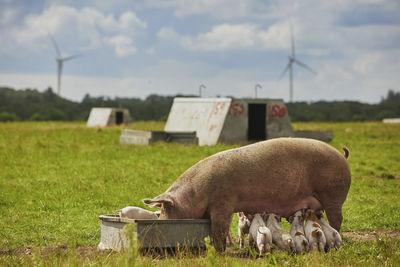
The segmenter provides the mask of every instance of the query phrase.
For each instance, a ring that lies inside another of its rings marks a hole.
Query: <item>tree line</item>
[[[311,121],[343,122],[348,121],[380,121],[384,118],[393,118],[400,117],[400,91],[388,90],[387,96],[382,98],[378,104],[372,104],[362,103],[355,101],[335,101],[329,102],[325,101],[311,102],[313,103],[302,102],[288,103],[286,104],[292,121],[306,122]]]
[[[0,121],[86,121],[92,107],[108,107],[125,108],[129,110],[133,120],[166,120],[173,102],[175,96],[185,97],[184,95],[168,96],[155,95],[155,94],[150,95],[143,100],[139,98],[125,98],[93,97],[87,94],[80,103],[68,100],[60,97],[50,88],[43,92],[40,92],[34,89],[16,90],[6,87],[0,87]],[[329,121],[333,122],[356,121],[379,121],[385,118],[396,117],[400,117],[400,91],[389,90],[386,97],[382,98],[378,104],[369,104],[352,101],[335,101],[329,102],[325,101],[311,102],[300,102],[286,103],[290,116],[292,121]],[[196,97],[192,95],[186,97]]]

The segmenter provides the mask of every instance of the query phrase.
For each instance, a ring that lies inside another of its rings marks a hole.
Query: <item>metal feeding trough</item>
[[[102,215],[98,217],[101,221],[101,240],[98,246],[99,250],[105,250],[110,249],[116,251],[121,251],[128,247],[130,243],[128,236],[131,236],[129,231],[133,231],[133,240],[137,242],[138,246],[143,249],[188,247],[193,248],[205,248],[205,243],[204,238],[211,235],[210,219],[187,219],[165,220],[137,220],[121,218],[117,215]]]

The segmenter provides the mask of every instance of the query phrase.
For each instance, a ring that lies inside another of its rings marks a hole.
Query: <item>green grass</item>
[[[130,205],[144,207],[140,199],[155,196],[165,191],[180,174],[199,160],[215,153],[235,146],[222,144],[208,147],[187,146],[160,142],[150,146],[120,146],[118,141],[122,126],[103,129],[87,128],[84,123],[59,123],[51,122],[41,123],[25,122],[21,123],[0,123],[0,250],[24,247],[91,246],[97,245],[100,237],[99,215],[113,213],[115,209]],[[400,125],[376,123],[294,123],[294,129],[334,130],[334,138],[331,144],[339,150],[344,144],[350,151],[349,161],[352,173],[352,185],[343,209],[344,219],[342,231],[387,231],[400,230]],[[254,260],[250,257],[240,258],[236,247],[229,253],[215,256],[215,265],[258,265],[275,262],[292,265],[379,265],[400,263],[400,245],[398,239],[387,239],[358,242],[345,238],[345,248],[325,254],[292,256],[276,251],[268,258]],[[49,265],[60,263],[113,265],[118,262],[123,264],[132,260],[131,255],[97,253],[89,259],[78,257],[70,251],[65,255],[58,253],[44,259],[37,252],[27,258],[17,255],[0,256],[0,265],[16,264],[30,265],[36,261]],[[162,263],[168,265],[206,265],[213,262],[209,255],[194,257],[177,257],[165,259],[137,258],[138,264],[149,265]],[[164,122],[136,122],[128,127],[134,129],[163,130]],[[237,220],[235,216],[231,228],[233,236],[237,233],[236,224]]]

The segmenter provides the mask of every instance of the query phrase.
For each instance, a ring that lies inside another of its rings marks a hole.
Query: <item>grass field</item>
[[[207,147],[187,146],[162,142],[149,146],[121,146],[117,143],[122,128],[88,129],[84,123],[25,122],[21,123],[0,123],[0,265],[61,265],[65,264],[128,265],[135,263],[141,265],[223,265],[227,266],[256,265],[350,265],[369,266],[384,265],[400,265],[400,125],[375,123],[294,123],[294,129],[334,130],[334,139],[330,144],[339,149],[344,145],[350,149],[349,163],[352,173],[352,183],[348,197],[343,207],[344,219],[342,226],[344,248],[324,254],[312,254],[293,256],[276,250],[266,257],[255,259],[247,252],[235,246],[222,254],[215,254],[211,248],[202,256],[179,255],[162,258],[139,256],[132,252],[120,253],[99,253],[94,250],[100,239],[99,215],[113,213],[115,209],[130,205],[145,207],[141,199],[155,196],[165,191],[180,174],[199,160],[215,153],[238,145],[221,145]],[[136,129],[161,130],[164,125],[160,122],[136,122],[129,127]],[[236,238],[236,220],[235,216],[230,229]]]

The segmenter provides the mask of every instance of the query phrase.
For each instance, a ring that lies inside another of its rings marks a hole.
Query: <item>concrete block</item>
[[[120,144],[126,145],[126,144],[149,145],[157,141],[174,142],[185,144],[191,144],[198,145],[198,137],[196,136],[196,132],[176,132],[154,131],[149,131],[135,130],[123,129],[120,138]]]
[[[127,144],[150,145],[151,141],[152,135],[150,131],[132,130],[125,130],[127,129],[123,130],[122,129],[122,133],[120,137],[120,144],[126,145]]]
[[[381,121],[384,123],[400,123],[400,118],[386,118]]]

